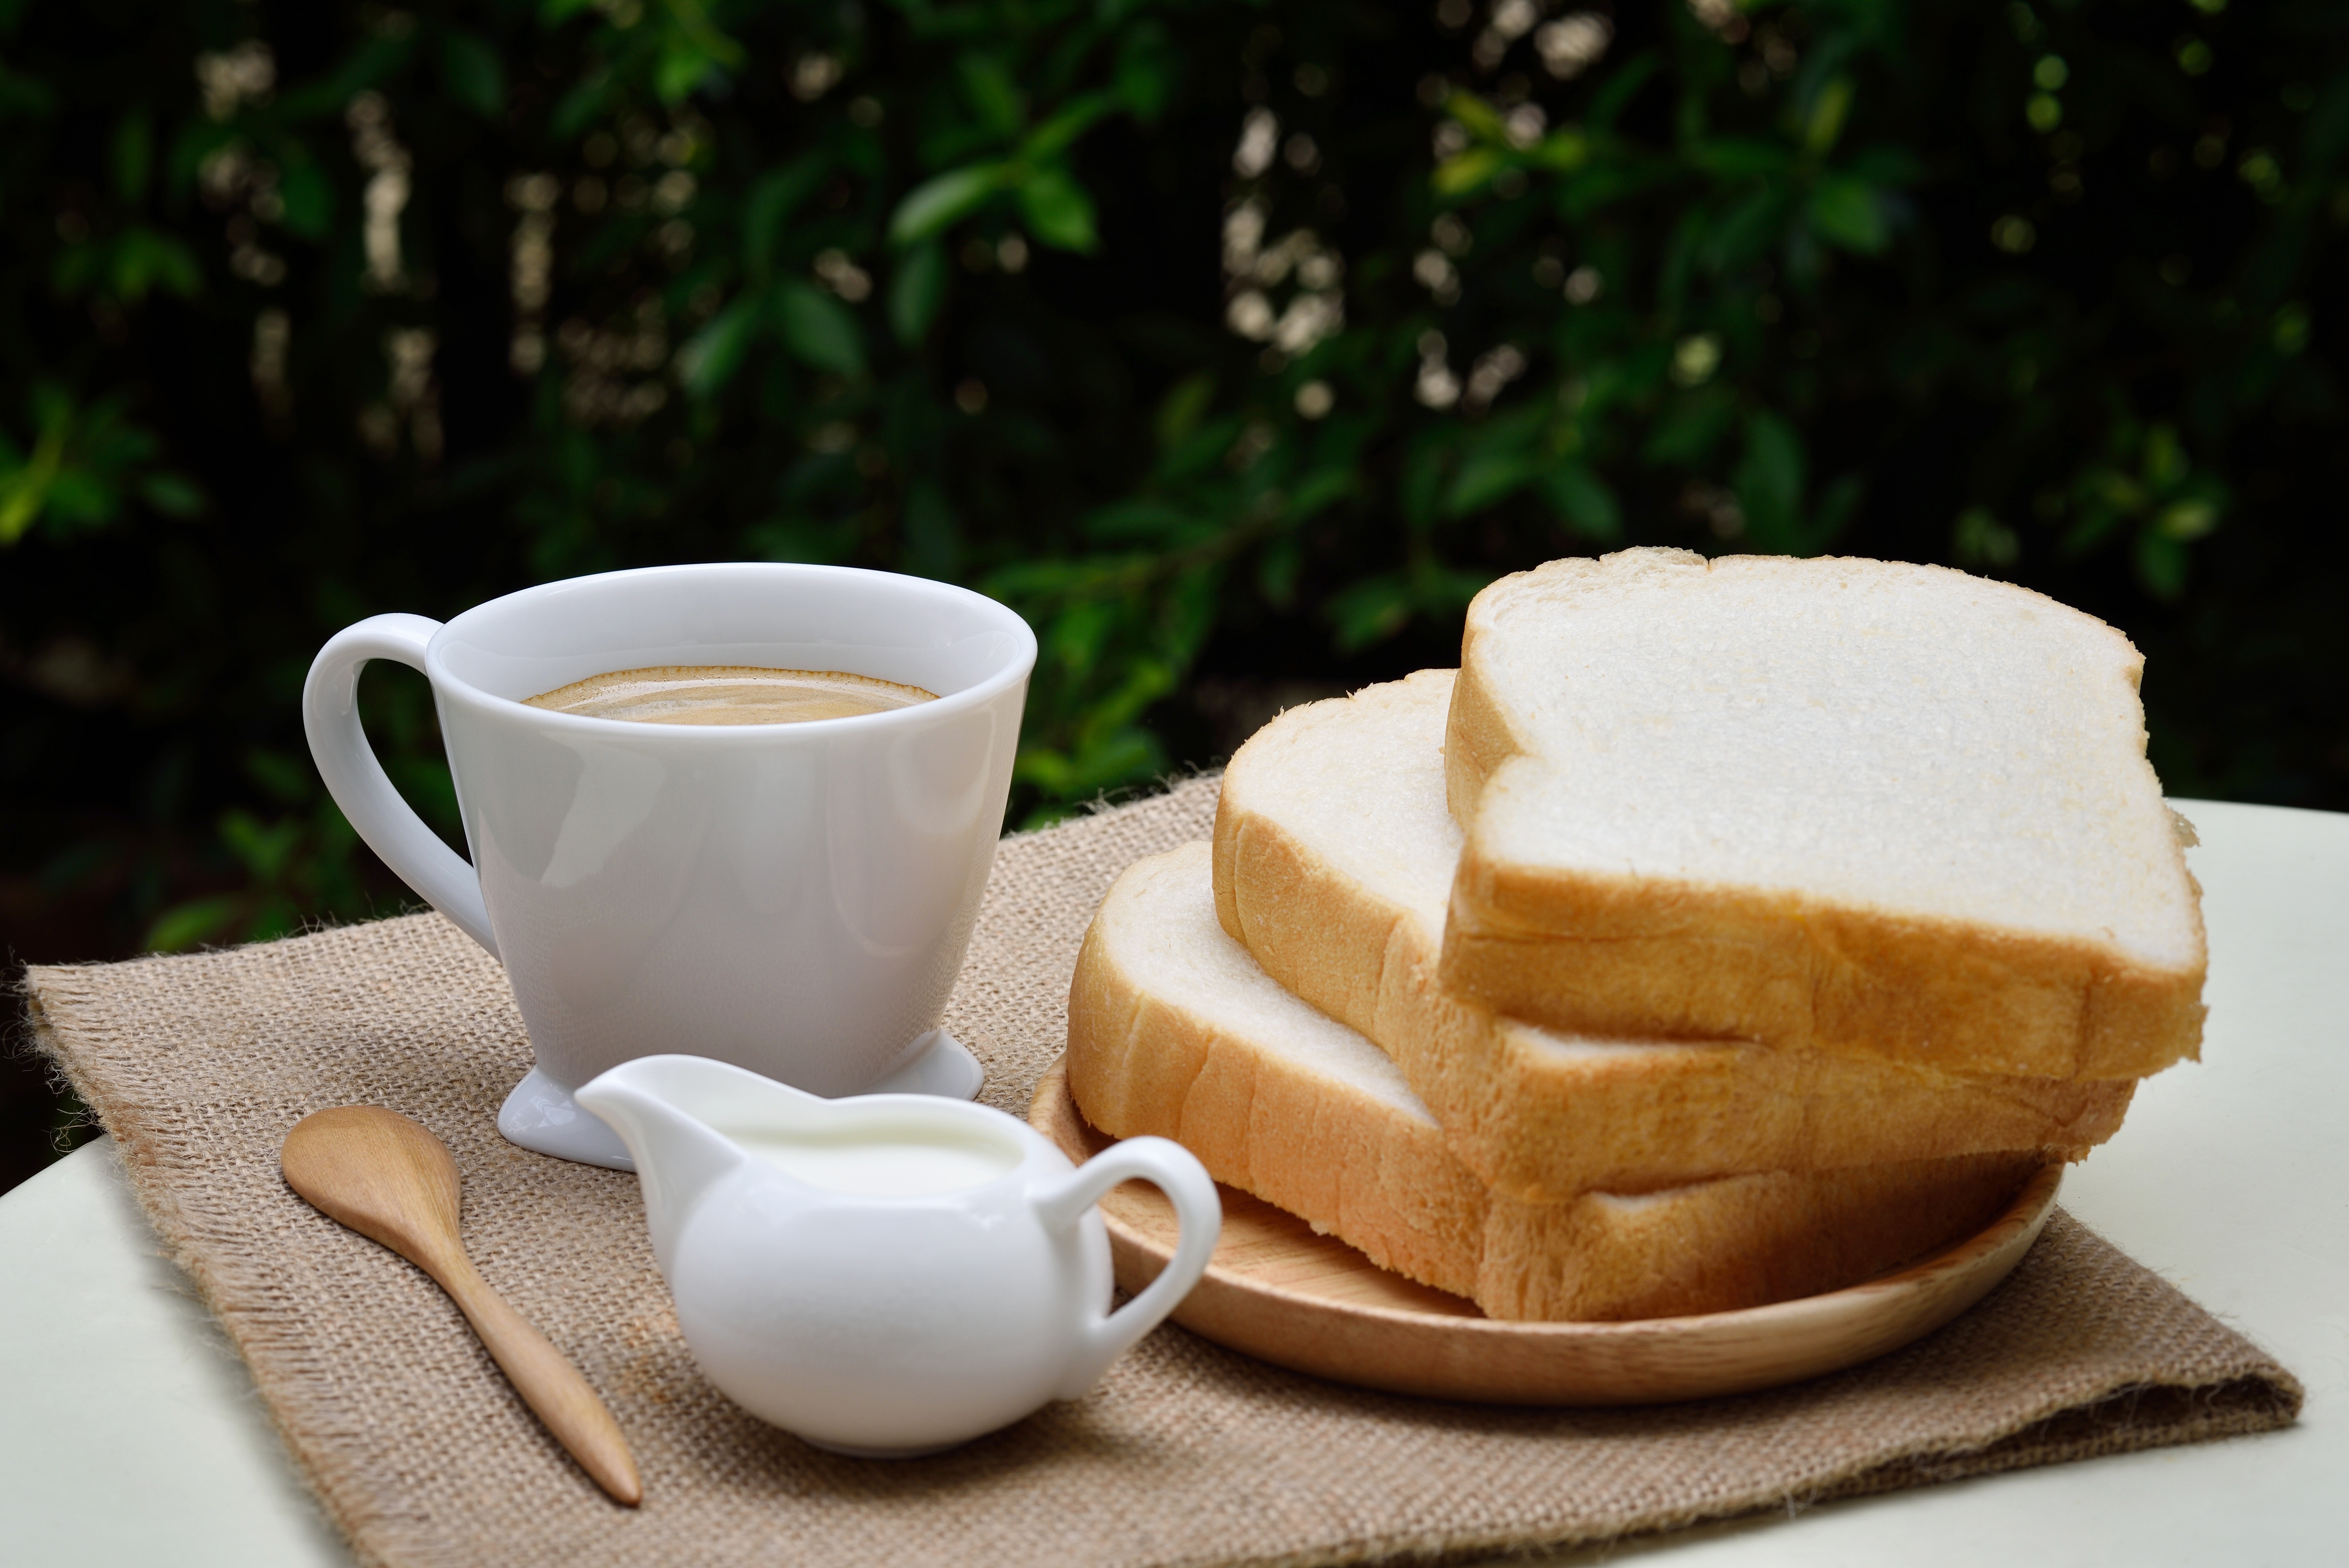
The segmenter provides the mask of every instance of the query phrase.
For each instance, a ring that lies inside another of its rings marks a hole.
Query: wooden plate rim
[[[1744,1377],[1698,1383],[1684,1393],[1656,1396],[1653,1402],[1759,1388],[1817,1375],[1885,1354],[1947,1324],[2002,1283],[2041,1233],[2053,1212],[2064,1171],[2058,1163],[2036,1171],[2019,1193],[1983,1229],[1892,1274],[1829,1293],[1754,1307],[1707,1314],[1600,1323],[1514,1322],[1420,1312],[1367,1303],[1340,1303],[1296,1292],[1213,1264],[1206,1277],[1219,1288],[1294,1313],[1525,1346],[1625,1346],[1652,1343],[1750,1342],[1781,1335],[1801,1335],[1839,1325],[1856,1333],[1879,1322],[1889,1323],[1940,1289],[1949,1290],[1949,1310],[1931,1310],[1899,1338],[1837,1362],[1805,1359],[1776,1377]],[[1067,1087],[1064,1057],[1040,1079],[1029,1120],[1066,1153],[1081,1161],[1085,1151],[1070,1148],[1061,1134],[1070,1122],[1089,1128]],[[1116,1242],[1163,1268],[1172,1252],[1103,1209],[1103,1218]],[[1298,1370],[1404,1392],[1439,1392],[1349,1377],[1324,1367],[1299,1367]],[[1558,1404],[1632,1402],[1601,1393],[1566,1394],[1534,1401]],[[1278,1360],[1247,1343],[1227,1345],[1243,1353]],[[1454,1393],[1441,1396],[1498,1402],[1491,1397]]]

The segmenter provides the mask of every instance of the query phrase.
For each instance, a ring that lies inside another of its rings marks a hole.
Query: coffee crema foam
[[[851,673],[739,666],[688,666],[667,665],[613,671],[523,699],[529,707],[590,717],[643,723],[730,726],[802,723],[882,713],[936,699],[934,692]]]

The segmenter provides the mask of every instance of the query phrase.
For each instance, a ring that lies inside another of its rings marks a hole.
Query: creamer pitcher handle
[[[415,614],[387,614],[360,622],[332,636],[316,658],[305,683],[302,703],[306,736],[316,766],[332,797],[363,841],[412,889],[495,956],[497,950],[474,868],[448,847],[401,797],[376,757],[364,733],[355,694],[360,667],[370,659],[389,658],[424,671],[427,643],[441,624]]]
[[[1174,1258],[1151,1284],[1120,1309],[1094,1319],[1084,1326],[1086,1344],[1074,1358],[1059,1397],[1080,1398],[1117,1357],[1165,1318],[1199,1281],[1207,1267],[1220,1233],[1222,1212],[1213,1180],[1195,1157],[1177,1143],[1154,1136],[1124,1140],[1095,1156],[1057,1188],[1040,1196],[1036,1207],[1047,1224],[1059,1231],[1073,1223],[1120,1181],[1139,1178],[1156,1185],[1173,1203],[1180,1226]]]

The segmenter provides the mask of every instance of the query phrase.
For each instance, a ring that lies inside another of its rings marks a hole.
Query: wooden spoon
[[[617,1423],[579,1372],[481,1279],[464,1250],[460,1231],[460,1179],[448,1149],[432,1132],[409,1118],[376,1106],[348,1106],[316,1111],[289,1130],[280,1154],[283,1177],[293,1190],[327,1215],[414,1263],[448,1292],[532,1410],[606,1493],[633,1507],[642,1499],[639,1474]]]

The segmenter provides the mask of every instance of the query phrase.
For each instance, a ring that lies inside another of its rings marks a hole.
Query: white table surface
[[[1771,1564],[1976,1564],[2005,1558],[2044,1568],[2068,1564],[2296,1563],[2349,1560],[2349,816],[2181,801],[2204,840],[2189,859],[2204,886],[2211,958],[2204,1063],[2176,1068],[2144,1086],[2121,1135],[2067,1177],[2063,1201],[2071,1212],[2276,1355],[2310,1390],[2301,1424],[2280,1433],[2010,1473],[1566,1554],[1561,1563],[1664,1555],[1674,1568]],[[294,1475],[241,1363],[157,1246],[125,1187],[109,1141],[101,1139],[0,1199],[0,1563],[308,1568],[350,1561]]]

